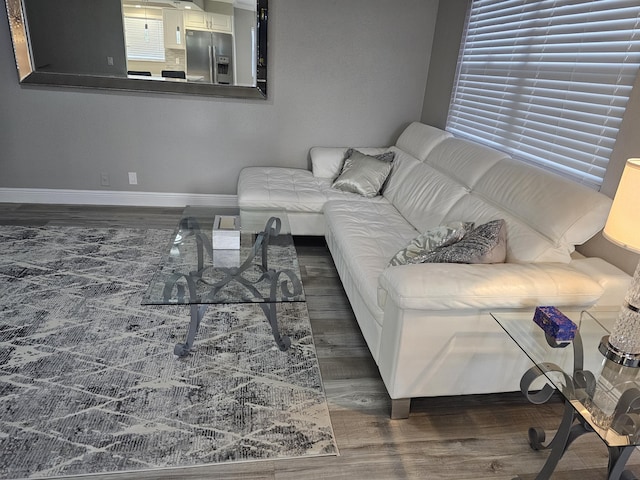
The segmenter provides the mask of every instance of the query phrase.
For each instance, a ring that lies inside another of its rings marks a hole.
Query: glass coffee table
[[[493,317],[533,363],[533,367],[523,374],[520,385],[522,392],[528,400],[535,404],[541,404],[549,400],[558,391],[566,404],[561,423],[553,439],[546,446],[544,429],[534,427],[529,430],[529,444],[535,450],[550,449],[551,453],[535,480],[549,479],[564,453],[574,440],[586,433],[596,433],[608,447],[609,459],[607,478],[611,480],[628,480],[637,478],[625,469],[625,465],[636,446],[640,445],[640,368],[624,366],[610,360],[601,353],[618,314],[618,310],[567,311],[559,309],[577,325],[577,331],[572,341],[557,341],[533,321],[534,312],[510,312],[490,313]]]
[[[191,351],[202,319],[209,305],[258,303],[272,331],[276,344],[282,352],[290,347],[290,338],[280,333],[277,318],[277,304],[284,302],[305,302],[305,297],[295,248],[285,213],[273,216],[262,226],[237,225],[238,221],[227,215],[218,215],[216,209],[205,207],[187,207],[169,241],[165,258],[158,268],[142,300],[142,305],[190,305],[190,319],[185,342],[174,345],[174,354],[185,357]],[[218,228],[214,233],[214,222]]]

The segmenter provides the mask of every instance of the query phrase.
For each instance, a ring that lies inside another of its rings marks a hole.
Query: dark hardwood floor
[[[413,401],[411,417],[405,420],[389,420],[390,403],[374,362],[364,342],[324,241],[318,238],[299,237],[296,242],[316,347],[340,456],[253,462],[161,471],[78,477],[82,479],[216,479],[289,479],[312,478],[341,479],[510,479],[518,475],[522,480],[534,479],[549,453],[534,451],[528,447],[527,430],[531,425],[546,428],[549,440],[560,422],[562,403],[556,398],[544,405],[531,405],[518,393],[417,399]],[[113,227],[174,228],[182,209],[162,208],[0,204],[0,225],[79,225]],[[604,479],[606,474],[607,450],[594,434],[581,437],[570,448],[561,461],[553,479]],[[629,461],[630,469],[640,476],[640,456],[636,450]]]

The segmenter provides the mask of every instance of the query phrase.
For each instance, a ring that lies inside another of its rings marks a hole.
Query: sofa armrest
[[[313,175],[316,177],[335,179],[339,174],[341,170],[344,156],[349,147],[313,147],[310,151],[310,155]],[[357,150],[366,155],[376,155],[388,151],[388,147],[353,147]]]
[[[620,269],[600,258],[596,257],[586,257],[573,260],[571,264],[575,269],[586,274],[598,282],[604,288],[604,293],[597,302],[597,306],[615,306],[619,307],[623,304],[625,296],[631,282],[632,277]]]
[[[482,264],[457,264],[432,263],[426,264],[397,266],[386,268],[379,277],[378,302],[383,309],[386,302],[393,301],[399,308],[438,311],[456,309],[474,309],[523,308],[541,305],[570,306],[586,306],[594,304],[604,292],[604,288],[595,280],[567,264],[553,263],[541,263],[519,264],[510,263],[486,265]]]

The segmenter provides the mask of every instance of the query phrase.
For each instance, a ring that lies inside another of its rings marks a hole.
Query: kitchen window
[[[165,62],[165,57],[164,38],[163,21],[158,19],[150,19],[131,17],[124,17],[125,36],[127,53],[127,60],[152,61]]]
[[[515,158],[535,164],[572,178],[595,189],[601,185],[640,63],[640,6],[637,0],[574,0],[570,2],[554,0],[472,0],[458,63],[458,69],[446,129],[456,135],[477,141],[508,153]]]

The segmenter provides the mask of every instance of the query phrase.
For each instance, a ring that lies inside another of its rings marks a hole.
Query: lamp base
[[[598,349],[603,356],[613,362],[623,366],[636,368],[640,367],[640,353],[628,353],[622,352],[612,345],[609,341],[609,335],[602,337]]]
[[[631,353],[632,356],[636,354],[640,353],[640,311],[637,307],[640,303],[640,262],[639,262],[629,286],[622,306],[617,319],[610,333],[609,344],[618,352],[624,354]]]

